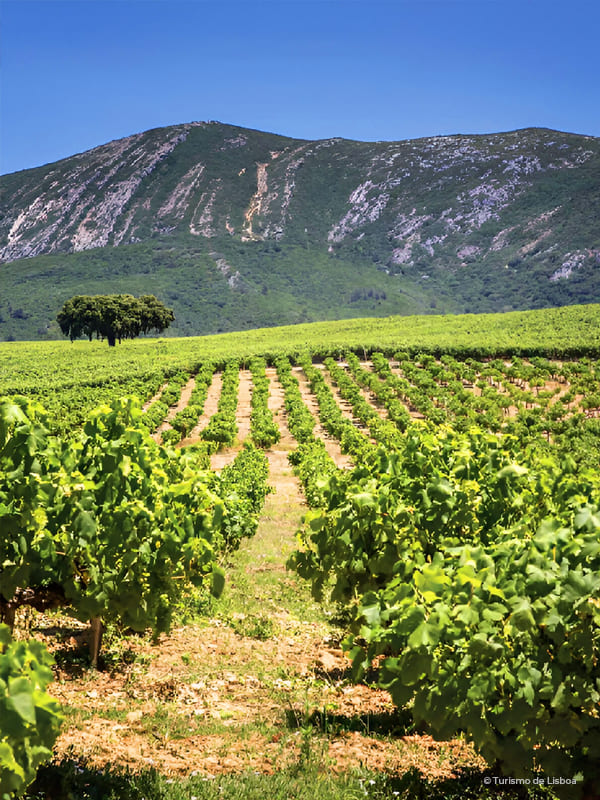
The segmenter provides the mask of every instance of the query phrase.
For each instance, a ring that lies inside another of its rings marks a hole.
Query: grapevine
[[[213,474],[199,471],[194,451],[168,451],[155,444],[144,428],[137,425],[141,412],[133,400],[123,400],[98,410],[88,421],[78,440],[67,442],[47,436],[41,410],[22,401],[0,404],[0,522],[5,535],[0,543],[0,603],[8,619],[18,605],[26,603],[39,607],[64,603],[80,620],[115,619],[137,631],[150,627],[156,633],[169,629],[172,610],[187,582],[198,585],[210,581],[217,592],[222,585],[222,574],[216,562],[224,543],[223,521],[239,501],[230,491],[230,512],[212,488]]]
[[[10,629],[5,625],[0,625],[0,799],[7,800],[20,796],[34,779],[39,765],[51,758],[53,745],[57,737],[62,719],[59,705],[46,691],[48,684],[53,680],[52,659],[42,644],[35,641],[11,642]]]

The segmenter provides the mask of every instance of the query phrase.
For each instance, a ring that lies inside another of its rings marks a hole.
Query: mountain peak
[[[244,273],[243,260],[231,248],[253,244],[278,254],[280,264],[300,248],[331,267],[335,261],[354,265],[390,288],[404,286],[422,303],[451,310],[494,310],[490,304],[506,307],[564,302],[580,278],[597,270],[600,248],[597,229],[600,146],[598,138],[536,128],[493,134],[438,136],[394,142],[358,142],[337,137],[321,140],[302,140],[214,121],[195,121],[137,133],[52,164],[0,178],[0,260],[5,264],[45,256],[63,260],[66,255],[108,249],[111,263],[127,263],[132,253],[126,246],[141,246],[161,262],[167,249],[203,252],[218,271],[221,258],[231,266],[226,280],[248,289],[257,281]],[[498,286],[521,280],[524,272],[535,276],[540,287],[526,296],[506,290],[507,304],[498,299]],[[352,288],[349,295],[369,298],[369,290],[386,295],[385,310],[394,311],[387,289],[374,289],[370,278],[365,286]],[[407,295],[395,288],[398,305],[407,307]],[[583,300],[577,291],[571,302]]]

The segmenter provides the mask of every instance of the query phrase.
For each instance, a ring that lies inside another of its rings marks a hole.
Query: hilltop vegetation
[[[56,338],[59,330],[53,321],[58,308],[74,293],[153,293],[176,311],[170,335],[190,335],[326,319],[418,313],[492,312],[599,301],[600,236],[596,222],[600,213],[600,147],[596,138],[537,129],[482,136],[435,137],[413,141],[364,143],[337,139],[307,142],[215,123],[197,123],[158,129],[119,140],[53,164],[0,178],[0,339]]]

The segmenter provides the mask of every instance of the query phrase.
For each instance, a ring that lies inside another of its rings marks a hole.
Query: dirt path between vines
[[[312,392],[306,376],[300,367],[294,367],[293,371],[298,380],[300,393],[303,401],[315,419],[314,435],[323,440],[327,452],[337,466],[341,468],[348,468],[352,466],[352,460],[349,455],[342,453],[339,443],[336,439],[331,436],[321,423],[319,419],[319,409],[318,402],[315,396]]]
[[[164,382],[159,388],[155,394],[145,402],[142,406],[142,411],[145,413],[153,404],[159,400],[163,392],[166,388],[169,382]]]
[[[272,412],[280,432],[280,441],[266,452],[269,463],[269,482],[275,492],[266,498],[270,503],[277,497],[284,502],[289,502],[299,508],[304,507],[304,501],[299,480],[293,473],[288,461],[288,454],[297,447],[297,443],[289,430],[285,408],[285,397],[283,388],[277,377],[277,372],[275,368],[266,368],[266,375],[270,382],[269,389],[268,407]]]
[[[172,428],[170,423],[178,413],[184,410],[187,406],[195,386],[195,377],[191,377],[188,381],[182,388],[180,397],[176,404],[172,405],[169,409],[166,417],[155,430],[152,436],[156,441],[160,442],[162,438],[161,435],[163,432]]]
[[[222,385],[222,373],[216,372],[208,389],[202,415],[199,418],[197,423],[188,436],[181,441],[180,446],[184,446],[196,443],[201,440],[200,435],[209,422],[211,417],[218,411],[218,403],[220,398]]]
[[[236,456],[244,442],[250,436],[252,385],[252,378],[250,370],[240,370],[239,375],[238,401],[236,411],[236,424],[238,429],[235,446],[220,450],[211,456],[211,469],[219,471],[232,462]]]

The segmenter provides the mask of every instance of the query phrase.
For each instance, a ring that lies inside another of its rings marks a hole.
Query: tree
[[[138,298],[128,294],[118,295],[75,296],[66,302],[57,316],[57,320],[62,332],[70,337],[71,341],[82,336],[87,336],[91,342],[93,335],[98,338],[107,339],[109,346],[115,346],[116,341],[135,337],[153,330],[160,332],[164,331],[174,319],[173,310],[167,307],[153,295],[144,295]]]

